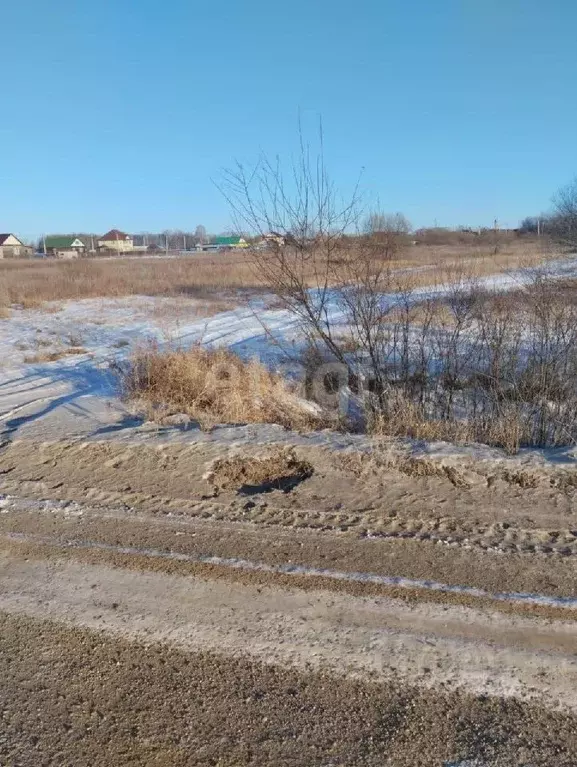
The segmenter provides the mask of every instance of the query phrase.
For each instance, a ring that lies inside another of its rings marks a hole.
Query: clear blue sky
[[[3,105],[0,122],[0,231],[13,231],[27,237],[53,231],[104,231],[112,227],[133,231],[204,226],[212,232],[229,226],[228,209],[210,180],[235,159],[252,162],[261,151],[289,156],[296,146],[298,113],[311,134],[320,114],[324,124],[327,160],[336,182],[347,192],[363,167],[366,192],[386,210],[402,210],[415,225],[488,224],[497,216],[506,225],[546,208],[554,191],[577,173],[577,3],[573,0],[297,0],[282,3],[266,0],[4,0],[0,14],[2,31],[0,82]]]

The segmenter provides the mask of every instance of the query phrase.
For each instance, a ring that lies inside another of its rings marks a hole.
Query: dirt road
[[[479,765],[573,765],[577,763],[577,602],[574,476],[564,469],[515,470],[487,464],[428,472],[320,449],[299,450],[315,471],[290,491],[234,488],[218,491],[204,478],[213,460],[236,450],[218,445],[123,444],[75,441],[50,443],[13,442],[0,452],[0,654],[1,692],[0,764],[441,765],[461,762]]]

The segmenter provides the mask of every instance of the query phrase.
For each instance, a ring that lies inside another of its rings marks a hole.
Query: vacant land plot
[[[0,662],[0,764],[250,766],[528,767],[577,764],[577,462],[571,445],[509,457],[496,448],[404,441],[383,436],[330,430],[280,361],[300,358],[307,339],[295,315],[263,293],[245,253],[184,259],[7,265],[12,302],[41,302],[37,308],[14,308],[0,324]],[[507,316],[506,333],[514,332],[528,296],[521,271],[486,280],[485,309],[465,325],[452,286],[416,287],[406,313],[395,295],[385,294],[390,330],[410,317],[408,339],[417,339],[433,308],[437,352],[460,327],[465,352],[481,321]],[[571,343],[572,282],[574,260],[554,261],[555,301],[542,301],[544,335]],[[535,392],[564,393],[572,368],[557,343],[540,347],[565,376],[547,375]],[[413,261],[394,266],[430,286],[440,273],[431,253],[415,246]],[[119,396],[122,376],[128,391],[147,403],[136,415]],[[443,378],[458,400],[465,390],[457,379]],[[480,271],[489,267],[489,256],[470,254]],[[289,431],[296,412],[308,432]],[[328,317],[339,325],[339,305],[333,300]]]
[[[86,259],[78,261],[41,261],[33,260],[0,262],[0,306],[20,304],[26,307],[38,306],[44,302],[99,297],[116,297],[132,295],[181,295],[205,298],[230,289],[245,289],[258,290],[260,286],[249,261],[244,254],[227,254],[219,255],[194,254],[180,258],[150,258]]]
[[[37,306],[43,302],[98,297],[113,297],[142,294],[147,295],[186,295],[198,297],[213,296],[228,290],[260,291],[267,288],[251,253],[224,252],[220,254],[208,253],[192,253],[188,256],[173,258],[151,258],[85,259],[73,262],[28,260],[24,261],[0,260],[0,309],[16,303],[28,307]],[[490,246],[411,246],[402,251],[391,263],[391,269],[423,269],[414,275],[415,284],[429,284],[445,280],[454,271],[484,276],[539,263],[557,252],[550,246],[534,241],[512,242],[503,245],[496,255]],[[310,270],[313,285],[314,267],[311,263]]]

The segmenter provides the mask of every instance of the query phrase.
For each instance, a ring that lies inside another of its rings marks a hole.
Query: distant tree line
[[[573,181],[560,189],[553,198],[553,205],[551,210],[538,216],[528,216],[521,222],[520,231],[525,234],[536,234],[545,235],[563,245],[573,248],[577,248],[577,175]]]
[[[432,245],[463,245],[475,243],[482,244],[502,244],[521,236],[543,236],[571,248],[577,248],[577,175],[573,181],[560,189],[554,196],[551,210],[540,215],[526,216],[515,229],[502,229],[496,220],[494,227],[484,227],[460,226],[453,228],[435,226],[413,229],[410,223],[402,213],[389,214],[380,212],[372,213],[364,220],[362,231],[367,234],[371,234],[388,232],[417,244]]]
[[[553,207],[549,212],[525,217],[516,229],[503,229],[498,227],[496,221],[494,227],[475,227],[463,225],[453,228],[435,226],[415,229],[403,213],[370,212],[360,224],[360,236],[375,235],[381,238],[393,236],[416,244],[431,245],[443,245],[490,244],[513,239],[518,236],[533,236],[542,235],[569,247],[577,249],[577,175],[573,181],[559,190],[553,199]],[[172,229],[159,232],[142,232],[133,234],[135,246],[145,247],[152,251],[159,250],[189,250],[198,246],[212,243],[218,235],[209,234],[203,225],[199,225],[193,230]],[[77,237],[84,242],[88,250],[97,247],[97,242],[102,233],[75,232],[56,235]],[[257,242],[261,237],[244,234],[245,239],[249,242]],[[36,244],[37,250],[42,251],[45,239],[41,237]],[[236,235],[238,231],[223,231],[220,236]]]

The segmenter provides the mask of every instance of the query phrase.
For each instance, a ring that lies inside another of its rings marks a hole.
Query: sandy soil
[[[538,563],[538,567],[517,566],[517,558],[491,559],[490,570],[502,568],[500,562],[515,561],[511,574],[514,584],[501,580],[500,587],[491,577],[483,558],[478,581],[469,585],[481,585],[486,578],[491,590],[533,590],[577,596],[574,564],[577,551],[577,470],[546,467],[523,468],[517,465],[461,463],[450,476],[409,476],[379,462],[378,452],[371,458],[352,452],[336,452],[317,447],[299,448],[298,453],[314,467],[313,475],[287,493],[282,491],[239,493],[232,489],[215,494],[213,486],[203,478],[215,459],[226,454],[267,455],[266,447],[230,446],[220,443],[165,444],[160,440],[146,444],[129,444],[110,441],[12,442],[3,451],[0,472],[0,491],[20,497],[74,501],[104,508],[121,509],[120,520],[136,515],[191,519],[211,519],[226,523],[248,523],[253,526],[345,534],[352,539],[412,541],[478,554],[539,555],[522,561]],[[438,578],[427,561],[426,578]],[[540,574],[550,573],[550,579],[528,575],[535,570]],[[535,577],[539,578],[540,586],[531,585]]]
[[[26,766],[55,764],[78,767],[120,765],[251,765],[260,767],[334,765],[414,767],[429,767],[473,759],[476,766],[515,767],[523,765],[572,767],[577,751],[574,718],[515,701],[414,688],[401,683],[380,684],[333,677],[322,672],[304,672],[205,652],[191,653],[154,644],[130,642],[108,634],[61,626],[24,617],[0,615],[0,657],[2,728],[0,735],[0,763]]]
[[[0,609],[2,616],[0,764],[136,764],[439,765],[469,759],[480,765],[574,765],[577,761],[577,603],[562,600],[577,596],[575,476],[571,469],[464,463],[423,477],[375,457],[311,446],[296,449],[314,472],[289,491],[231,487],[217,492],[206,476],[215,459],[239,454],[239,448],[217,442],[166,444],[158,440],[133,445],[111,441],[11,442],[0,451]],[[266,448],[242,446],[242,456],[266,456]]]
[[[231,655],[251,655],[261,660],[303,668],[318,667],[367,679],[388,679],[400,673],[413,684],[459,688],[478,694],[493,694],[543,700],[551,707],[561,706],[577,712],[577,660],[571,655],[576,646],[577,626],[572,622],[556,622],[552,626],[533,619],[483,613],[469,608],[407,605],[398,600],[367,598],[293,590],[271,586],[258,586],[155,573],[130,572],[86,563],[21,561],[16,550],[0,557],[0,575],[3,585],[0,610],[42,617],[138,638],[143,637],[193,651],[208,648]]]

